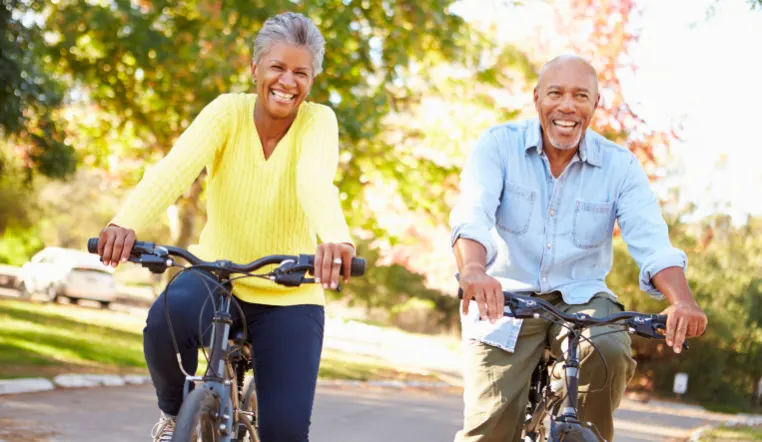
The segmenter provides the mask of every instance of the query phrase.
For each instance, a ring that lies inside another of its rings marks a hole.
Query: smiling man
[[[465,348],[464,428],[456,434],[456,442],[517,441],[520,437],[531,374],[548,344],[555,357],[562,356],[563,329],[544,320],[498,321],[504,313],[502,290],[528,293],[546,300],[569,313],[583,312],[595,316],[605,316],[624,309],[605,282],[613,259],[612,237],[615,222],[640,269],[639,282],[642,290],[655,298],[669,300],[666,342],[679,353],[685,338],[702,334],[707,324],[706,315],[696,303],[685,279],[686,255],[671,245],[667,227],[644,170],[632,152],[587,129],[599,102],[597,72],[587,61],[570,54],[553,59],[542,68],[533,96],[539,119],[494,126],[479,139],[461,174],[461,196],[451,214],[452,243],[464,295],[462,313]],[[635,368],[627,333],[606,333],[615,327],[594,327],[588,332],[600,355],[593,355],[590,342],[583,342],[581,349],[579,419],[592,422],[605,440],[614,440],[613,416]]]

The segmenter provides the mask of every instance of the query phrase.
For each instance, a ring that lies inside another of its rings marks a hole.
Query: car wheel
[[[99,301],[101,308],[106,309],[108,309],[110,306],[111,302],[109,301]]]
[[[51,285],[52,286],[49,286],[46,293],[47,293],[48,302],[54,303],[58,301],[59,297],[58,292],[55,286]]]
[[[28,289],[25,283],[23,281],[18,285],[17,289],[19,296],[20,299],[30,299],[32,295],[30,291]]]

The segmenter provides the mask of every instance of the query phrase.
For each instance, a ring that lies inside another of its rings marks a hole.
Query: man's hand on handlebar
[[[661,313],[667,315],[666,340],[667,345],[671,346],[676,353],[680,353],[684,342],[686,338],[699,336],[703,334],[707,325],[707,319],[706,315],[696,302],[692,301],[680,301],[670,306]]]
[[[323,243],[318,246],[315,253],[314,270],[315,282],[322,284],[323,288],[328,289],[328,288],[335,289],[338,287],[340,269],[343,267],[343,277],[344,283],[347,283],[351,274],[351,266],[352,260],[355,256],[355,249],[351,244],[343,243]]]
[[[126,262],[130,256],[133,247],[136,240],[136,234],[134,230],[125,228],[111,224],[101,231],[98,243],[98,255],[101,256],[103,264],[115,268],[121,263]]]
[[[468,314],[469,305],[471,300],[476,301],[482,320],[486,318],[492,323],[503,316],[505,302],[501,284],[494,278],[488,275],[483,267],[474,265],[466,265],[460,273],[459,280],[459,284],[463,291],[463,313]]]

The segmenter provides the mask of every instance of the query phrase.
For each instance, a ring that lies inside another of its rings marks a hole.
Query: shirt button
[[[555,214],[555,213],[554,209],[550,209],[549,212],[549,214],[552,218]]]
[[[548,249],[552,249],[552,244],[550,243],[548,243],[547,246]]]
[[[547,277],[543,277],[542,280],[543,282],[547,282]]]

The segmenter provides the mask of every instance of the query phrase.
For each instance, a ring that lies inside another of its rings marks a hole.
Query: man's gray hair
[[[280,43],[286,43],[294,45],[305,46],[312,55],[312,65],[313,77],[319,74],[322,70],[322,64],[325,52],[325,39],[312,20],[300,13],[286,12],[267,19],[257,35],[254,46],[254,61],[259,64],[263,56],[267,54],[274,45]]]

